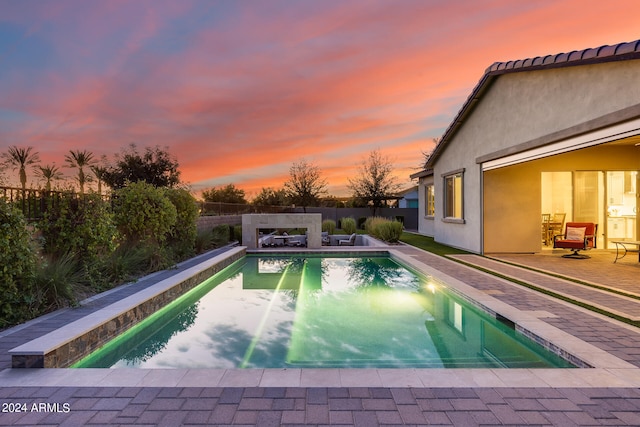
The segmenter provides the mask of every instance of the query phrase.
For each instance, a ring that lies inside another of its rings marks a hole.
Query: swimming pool
[[[402,368],[573,367],[569,363],[518,333],[509,325],[499,321],[447,291],[446,286],[433,279],[413,272],[389,257],[367,256],[288,255],[284,257],[247,255],[79,362],[73,367],[196,368],[280,368],[287,367],[368,368]]]

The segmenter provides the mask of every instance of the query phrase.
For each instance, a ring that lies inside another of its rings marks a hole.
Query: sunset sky
[[[62,165],[68,149],[85,149],[110,158],[128,144],[167,147],[179,162],[183,178],[195,191],[231,183],[253,196],[263,187],[281,187],[293,162],[303,158],[319,167],[332,195],[348,195],[346,180],[357,176],[359,163],[374,149],[379,149],[394,163],[400,184],[410,187],[409,175],[420,165],[423,152],[433,149],[432,138],[440,137],[488,66],[494,62],[526,58],[640,39],[640,3],[636,0],[414,0],[298,0],[258,1],[170,0],[92,1],[0,0],[0,153],[12,145],[36,148],[43,163]],[[4,170],[4,183],[15,183],[17,172]],[[32,172],[28,172],[28,185],[38,185]],[[64,168],[69,177],[75,171]]]

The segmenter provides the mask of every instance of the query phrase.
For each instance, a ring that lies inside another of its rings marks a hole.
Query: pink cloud
[[[184,179],[199,187],[233,178],[236,185],[256,188],[281,185],[291,163],[304,156],[315,161],[325,172],[332,188],[343,192],[347,177],[357,173],[357,161],[376,147],[395,156],[399,175],[406,179],[421,160],[421,152],[430,149],[432,139],[442,133],[484,71],[494,61],[509,60],[635,39],[638,29],[634,18],[640,10],[638,3],[624,0],[616,9],[598,4],[586,8],[581,0],[517,3],[499,0],[486,2],[300,2],[221,3],[204,1],[178,2],[51,2],[40,7],[0,6],[0,19],[25,28],[23,37],[17,43],[28,48],[35,39],[48,47],[51,57],[40,70],[11,65],[0,78],[0,151],[8,145],[34,145],[52,161],[59,161],[70,148],[89,148],[98,155],[115,153],[128,144],[167,146],[180,162]],[[0,60],[0,64],[16,64],[16,48]]]

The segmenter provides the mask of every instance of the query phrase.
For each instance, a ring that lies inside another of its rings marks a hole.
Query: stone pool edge
[[[246,247],[236,247],[175,274],[151,286],[54,331],[8,351],[12,358],[12,368],[66,368],[177,298],[195,287],[205,280],[246,255]]]
[[[529,313],[518,309],[491,296],[412,257],[399,251],[389,250],[390,255],[398,261],[423,274],[430,276],[443,283],[445,287],[467,301],[494,317],[500,316],[513,323],[518,332],[581,368],[622,369],[635,369],[640,371],[636,366],[549,324]],[[464,265],[460,265],[460,269],[468,269],[474,273],[487,274]],[[493,280],[498,280],[513,285],[513,283],[503,279],[492,276]]]

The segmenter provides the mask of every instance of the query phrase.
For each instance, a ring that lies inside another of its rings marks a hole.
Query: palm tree
[[[37,152],[32,152],[33,148],[31,146],[24,148],[14,146],[10,146],[7,153],[3,153],[2,157],[4,158],[7,165],[19,169],[19,177],[22,188],[23,195],[26,189],[26,182],[27,178],[26,173],[26,167],[38,163],[40,160]]]
[[[102,182],[103,182],[108,170],[107,167],[95,165],[94,165],[90,167],[90,168],[97,180],[97,190],[98,194],[102,195]]]
[[[70,150],[69,154],[65,155],[65,160],[70,168],[78,168],[78,175],[77,179],[79,184],[80,190],[80,195],[84,194],[84,183],[88,180],[84,172],[84,167],[90,166],[94,163],[93,154],[86,150],[75,150]]]
[[[36,172],[42,179],[46,180],[45,189],[47,192],[51,192],[51,182],[53,181],[62,179],[63,175],[59,168],[55,165],[50,165],[48,164],[44,166],[39,166]]]

